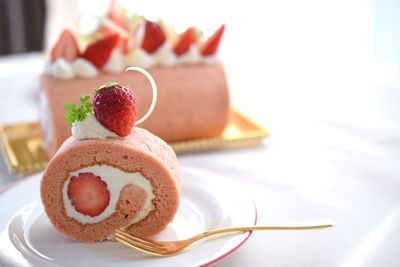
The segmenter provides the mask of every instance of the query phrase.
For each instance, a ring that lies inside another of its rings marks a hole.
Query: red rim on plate
[[[215,263],[231,254],[239,248],[249,239],[253,232],[254,231],[249,231],[245,237],[240,243],[230,250],[226,252],[218,257],[210,261],[198,266],[201,267],[207,266],[209,265]],[[256,225],[258,216],[258,213],[257,208],[254,201],[253,202],[253,203],[255,211],[255,216],[254,225]]]

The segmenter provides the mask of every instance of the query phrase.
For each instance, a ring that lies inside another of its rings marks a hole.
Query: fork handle
[[[232,233],[249,231],[270,230],[303,230],[320,229],[332,227],[335,225],[333,221],[329,220],[322,220],[312,223],[302,223],[294,225],[269,225],[263,226],[259,225],[239,227],[234,227],[230,228],[220,229],[209,231],[202,233],[195,237],[202,238],[214,235],[226,233]]]

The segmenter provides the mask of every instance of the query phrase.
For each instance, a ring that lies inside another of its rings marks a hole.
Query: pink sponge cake
[[[168,142],[190,139],[212,137],[221,134],[228,123],[229,111],[229,102],[228,89],[224,72],[221,63],[210,66],[203,65],[195,66],[167,68],[163,67],[153,67],[149,71],[156,80],[159,88],[158,103],[151,117],[140,126],[147,129]],[[54,78],[48,75],[42,76],[41,113],[41,120],[43,143],[49,155],[53,155],[60,145],[71,135],[71,131],[64,122],[64,116],[63,103],[74,102],[89,88],[93,88],[108,81],[116,81],[133,89],[138,102],[139,116],[149,107],[151,98],[148,82],[136,73],[129,73],[123,72],[114,74],[100,74],[94,78],[86,79],[74,79],[65,81]]]
[[[44,146],[49,155],[53,155],[57,149],[70,135],[70,130],[63,122],[63,111],[61,103],[73,102],[88,89],[110,81],[121,83],[133,89],[138,100],[138,111],[140,116],[148,107],[151,97],[147,81],[139,75],[125,74],[124,69],[128,66],[137,66],[147,69],[157,81],[159,89],[158,105],[151,117],[141,126],[168,142],[199,138],[215,137],[223,132],[228,122],[230,106],[228,85],[224,69],[217,56],[217,50],[225,28],[224,24],[206,39],[196,28],[192,27],[178,35],[169,26],[144,19],[131,20],[124,16],[125,12],[118,12],[118,8],[112,7],[109,14],[101,19],[102,25],[95,33],[85,38],[68,30],[64,30],[50,52],[50,58],[41,77],[40,115],[43,140]]]
[[[130,90],[121,85],[113,83],[98,88],[92,105],[89,101],[89,97],[82,97],[80,107],[70,104],[65,106],[67,113],[66,118],[72,125],[73,136],[66,140],[48,164],[41,181],[41,196],[45,211],[54,227],[67,237],[87,243],[99,241],[112,238],[114,231],[119,228],[125,229],[130,234],[141,237],[150,237],[162,231],[173,218],[178,209],[180,196],[180,178],[176,156],[171,148],[161,139],[144,129],[133,127],[136,117],[136,101]]]
[[[144,129],[134,128],[132,134],[122,139],[95,139],[77,140],[72,136],[64,143],[50,162],[42,178],[41,189],[42,200],[47,214],[54,226],[67,237],[85,242],[101,241],[112,235],[116,228],[125,228],[130,233],[136,236],[149,237],[159,233],[173,218],[179,204],[179,177],[176,158],[171,148],[160,139]],[[85,195],[73,197],[74,194],[86,194],[93,194],[96,199],[92,206],[88,203],[80,203],[80,201],[90,202]],[[73,189],[74,183],[78,186],[90,188]]]

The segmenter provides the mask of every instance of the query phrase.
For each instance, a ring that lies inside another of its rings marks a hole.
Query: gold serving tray
[[[43,170],[48,162],[48,157],[42,147],[42,142],[38,123],[25,123],[19,124],[0,126],[0,143],[9,172],[19,176],[25,176]],[[221,136],[210,138],[198,139],[169,143],[177,154],[193,152],[244,147],[258,144],[264,138],[270,135],[268,131],[255,123],[238,111],[232,109],[229,124]]]

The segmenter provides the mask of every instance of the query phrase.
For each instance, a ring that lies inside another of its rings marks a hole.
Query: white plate
[[[67,239],[57,232],[52,226],[44,213],[40,200],[39,190],[40,174],[36,174],[4,192],[0,196],[0,266],[72,266],[76,267],[83,266],[199,266],[214,262],[224,257],[232,252],[248,239],[250,233],[238,234],[200,243],[180,255],[164,258],[155,258],[130,249],[116,242],[109,241],[92,244],[84,244]],[[182,168],[182,197],[181,204],[174,220],[156,239],[163,240],[170,240],[183,239],[198,233],[212,229],[225,227],[256,224],[256,212],[254,204],[248,196],[238,188],[233,186],[229,178],[222,177],[211,173],[189,168]]]

